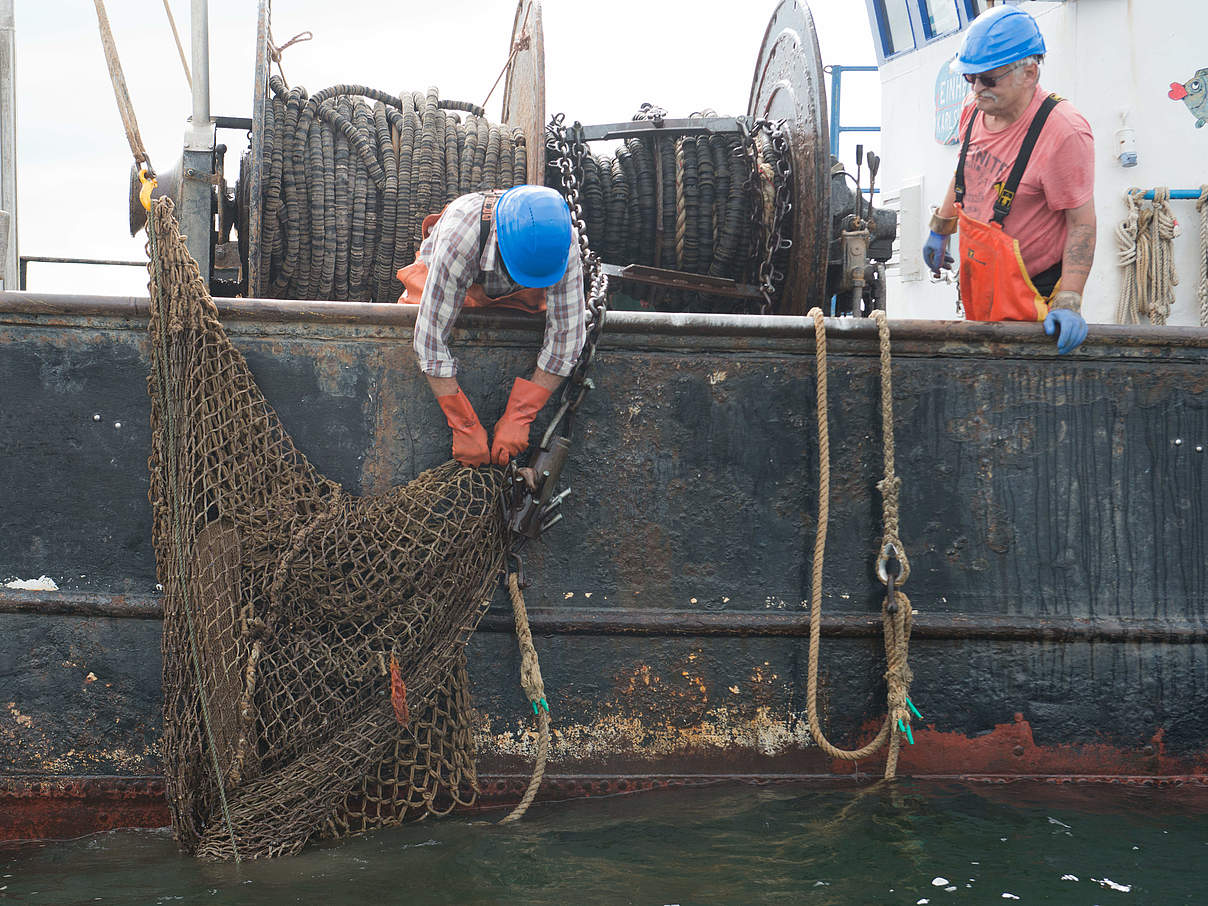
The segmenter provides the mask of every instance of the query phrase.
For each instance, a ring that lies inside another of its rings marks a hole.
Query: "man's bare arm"
[[[531,378],[531,382],[552,393],[559,387],[564,379],[559,376],[536,367]]]
[[[943,200],[935,212],[942,218],[950,218],[956,216],[955,195],[955,173],[947,189]]]
[[[434,396],[439,397],[457,393],[460,388],[456,378],[444,378],[425,375],[428,384]],[[552,393],[560,386],[564,378],[541,369],[535,369],[531,378],[532,382]]]
[[[1062,275],[1060,283],[1060,290],[1082,294],[1093,262],[1096,239],[1097,224],[1093,198],[1079,207],[1066,210],[1067,237],[1062,260]]]
[[[429,375],[425,375],[429,386],[432,392],[435,397],[441,397],[457,393],[460,389],[458,381],[455,377],[444,378]]]

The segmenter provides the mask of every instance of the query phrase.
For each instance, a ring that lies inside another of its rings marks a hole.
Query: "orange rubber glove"
[[[505,412],[494,428],[494,438],[491,449],[491,461],[498,465],[506,465],[511,458],[523,452],[528,447],[530,426],[534,419],[551,395],[551,391],[522,378],[516,378],[509,399]]]
[[[470,402],[460,387],[457,393],[437,397],[437,401],[446,416],[447,422],[452,431],[452,457],[464,465],[474,467],[485,465],[490,461],[490,453],[486,431],[481,424]]]

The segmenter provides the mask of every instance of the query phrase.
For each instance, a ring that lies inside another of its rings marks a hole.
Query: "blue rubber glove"
[[[938,276],[941,268],[948,269],[955,260],[947,254],[947,247],[949,236],[931,231],[928,239],[924,244],[922,252],[924,262],[933,274]]]
[[[1050,336],[1057,334],[1057,347],[1059,355],[1071,352],[1086,339],[1088,332],[1088,325],[1079,313],[1066,309],[1054,309],[1049,312],[1044,321],[1044,329],[1046,334]]]

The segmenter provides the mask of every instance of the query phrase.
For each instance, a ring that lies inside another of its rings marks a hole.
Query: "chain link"
[[[595,356],[607,313],[608,278],[603,272],[599,258],[591,248],[581,204],[579,189],[584,160],[588,152],[587,145],[582,136],[582,126],[577,121],[570,127],[564,126],[564,114],[556,114],[547,128],[546,150],[552,151],[561,179],[564,192],[578,238],[585,279],[590,287],[585,302],[588,312],[585,343],[576,365],[563,386],[559,410],[546,433],[547,441],[563,419],[574,414],[592,385],[587,375]]]
[[[764,253],[757,270],[760,291],[763,297],[759,314],[770,314],[774,308],[778,292],[785,279],[785,274],[775,267],[775,255],[792,247],[792,240],[784,236],[786,219],[792,210],[791,194],[793,172],[785,120],[758,119],[744,125],[742,134],[744,147],[751,165],[751,181],[748,186],[754,201],[753,223],[755,227],[753,235],[766,235]],[[772,224],[765,224],[763,216],[763,196],[761,186],[760,152],[757,136],[764,135],[772,150],[772,175],[774,190]]]

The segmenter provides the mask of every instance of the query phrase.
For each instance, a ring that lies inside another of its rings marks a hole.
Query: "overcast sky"
[[[143,236],[128,237],[127,180],[131,159],[107,73],[92,0],[16,0],[19,254],[143,259]],[[628,119],[643,100],[659,104],[678,117],[709,106],[725,116],[745,113],[758,50],[775,3],[770,0],[544,0],[547,109],[590,124]],[[336,83],[362,84],[393,92],[438,86],[442,97],[481,103],[506,60],[516,0],[441,0],[431,3],[361,0],[275,0],[272,31],[278,45],[299,31],[312,30],[315,39],[286,50],[283,63],[288,80],[313,92]],[[191,98],[161,0],[109,0],[106,5],[143,139],[155,167],[167,170],[180,155]],[[211,114],[251,116],[257,0],[210,0]],[[825,64],[859,65],[876,63],[864,5],[856,0],[813,0],[811,5]],[[28,288],[35,291],[145,294],[146,274],[133,268],[63,267],[31,263]],[[879,121],[879,86],[875,74],[844,77],[844,123],[867,124]],[[246,135],[220,131],[219,140],[228,143],[227,174],[236,174]],[[188,55],[189,1],[169,0]],[[856,140],[875,148],[875,137],[846,138],[843,155],[849,162]],[[501,88],[488,105],[488,116],[498,121]]]

